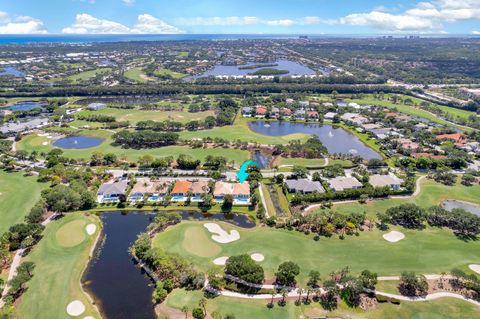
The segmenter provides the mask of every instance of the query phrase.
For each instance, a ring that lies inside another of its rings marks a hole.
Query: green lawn
[[[136,82],[145,83],[149,81],[149,78],[143,73],[142,68],[138,67],[134,68],[132,68],[124,72],[124,76],[129,79]]]
[[[211,148],[205,149],[201,148],[193,149],[186,146],[172,146],[150,149],[142,149],[138,150],[132,149],[124,149],[117,147],[111,145],[111,137],[113,133],[105,130],[86,130],[84,131],[78,131],[78,134],[104,138],[105,140],[102,144],[96,147],[85,149],[64,149],[64,155],[71,158],[80,159],[89,159],[93,152],[113,153],[119,156],[124,156],[128,159],[133,161],[144,155],[149,154],[155,157],[161,157],[172,156],[176,157],[180,154],[190,155],[196,159],[203,160],[207,155],[220,156],[224,156],[233,161],[238,165],[251,157],[249,152],[243,150],[228,148]],[[47,152],[54,148],[51,144],[43,145],[43,143],[51,143],[50,139],[33,134],[23,138],[21,142],[18,143],[17,148],[21,150],[31,151],[36,150],[39,152]]]
[[[333,209],[342,212],[350,212],[355,211],[360,212],[365,211],[368,215],[373,216],[378,212],[382,212],[391,207],[399,205],[403,203],[413,203],[426,208],[431,206],[440,204],[443,200],[450,199],[455,199],[480,204],[480,186],[464,186],[458,183],[454,186],[446,186],[432,180],[424,179],[421,183],[421,191],[419,195],[413,198],[380,200],[371,201],[366,204],[354,203],[343,204],[335,205]]]
[[[3,171],[0,171],[0,234],[3,234],[12,225],[23,222],[25,217],[33,206],[40,198],[41,190],[48,186],[45,184],[39,183],[36,181],[36,177],[24,177],[22,173],[7,173]]]
[[[34,262],[36,266],[32,280],[28,284],[28,288],[16,310],[18,318],[33,319],[70,318],[66,312],[66,307],[71,301],[80,300],[86,307],[86,311],[80,318],[90,315],[100,319],[100,316],[91,303],[88,296],[83,291],[80,284],[81,276],[89,258],[89,253],[94,243],[96,236],[87,236],[85,229],[86,224],[95,223],[99,230],[101,225],[100,220],[95,216],[86,216],[81,213],[70,213],[63,218],[47,225],[43,238],[25,259]],[[67,231],[75,241],[64,236]]]
[[[98,69],[81,72],[67,77],[68,80],[70,80],[74,82],[79,81],[84,81],[94,77],[100,74],[106,74],[111,72],[113,70],[110,68],[96,68]]]
[[[128,121],[133,124],[142,121],[150,120],[157,121],[161,121],[170,120],[185,123],[194,120],[202,121],[208,116],[214,116],[214,111],[194,112],[182,111],[181,107],[178,111],[148,111],[137,109],[127,109],[105,108],[98,111],[82,111],[77,114],[80,115],[92,115],[96,114],[101,115],[114,116],[117,121]],[[93,122],[86,124],[92,126],[99,123]]]
[[[169,76],[173,78],[174,79],[180,79],[186,76],[186,74],[181,73],[172,71],[168,69],[164,68],[157,69],[154,73],[159,76]]]
[[[354,273],[358,273],[366,268],[383,276],[392,275],[398,275],[403,271],[415,271],[421,273],[439,273],[443,271],[447,272],[456,267],[460,267],[472,263],[480,263],[480,242],[467,242],[457,239],[449,230],[430,228],[422,231],[399,229],[405,234],[406,238],[398,243],[390,243],[382,238],[383,232],[378,230],[361,232],[360,236],[347,236],[343,241],[336,236],[329,238],[322,237],[319,242],[313,241],[313,235],[307,235],[298,232],[260,227],[252,229],[243,229],[224,223],[220,224],[227,229],[237,229],[241,236],[240,240],[227,244],[217,244],[208,237],[209,244],[213,243],[221,248],[220,252],[214,256],[206,258],[192,252],[192,247],[187,251],[185,247],[186,243],[191,244],[192,239],[186,236],[186,231],[192,228],[197,228],[209,234],[201,222],[184,222],[159,234],[154,240],[154,246],[183,255],[194,263],[200,270],[206,270],[213,266],[213,261],[216,257],[229,256],[245,253],[250,254],[257,252],[265,255],[265,261],[261,263],[265,270],[267,278],[272,278],[275,271],[279,264],[285,261],[292,260],[299,264],[301,271],[299,282],[305,285],[306,278],[310,270],[318,270],[325,277],[333,271],[349,266]],[[199,240],[193,240],[194,244],[200,247],[205,244]]]
[[[325,311],[318,303],[313,302],[309,305],[296,306],[293,301],[288,301],[286,307],[280,307],[276,304],[272,309],[267,308],[267,304],[270,300],[249,300],[225,297],[218,297],[211,299],[207,299],[207,303],[206,308],[209,313],[216,311],[225,316],[232,313],[236,319],[244,319],[259,318],[266,319],[319,318],[327,316],[331,318],[370,319],[383,319],[387,318],[404,319],[473,319],[480,318],[480,311],[479,307],[457,299],[445,298],[438,300],[426,302],[403,302],[399,305],[387,304],[380,304],[376,307],[367,311],[357,308],[349,308],[342,302],[339,303],[339,307],[335,311],[329,312]],[[187,291],[176,289],[168,297],[166,302],[169,307],[180,309],[185,305],[191,310],[197,306],[203,295],[200,291]]]
[[[282,165],[289,166],[296,166],[294,165],[309,167],[320,167],[324,165],[325,163],[325,159],[319,159],[297,158],[292,158],[278,157],[277,162],[276,160],[275,165],[282,166]]]

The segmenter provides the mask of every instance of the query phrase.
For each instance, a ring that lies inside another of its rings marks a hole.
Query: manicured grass
[[[200,228],[196,227],[197,228],[190,228],[186,230],[185,235],[183,239],[182,245],[184,249],[190,253],[195,254],[201,257],[211,257],[217,255],[221,250],[220,246],[216,243],[210,240],[209,239],[207,234]],[[204,243],[200,246],[198,246],[198,242]]]
[[[185,123],[194,120],[202,121],[208,116],[214,116],[214,111],[196,112],[192,112],[182,111],[181,106],[178,111],[148,111],[137,109],[125,109],[107,108],[96,111],[83,111],[77,114],[80,115],[102,115],[113,116],[118,121],[128,121],[133,124],[142,121],[150,120],[157,121],[161,121],[170,120]],[[94,122],[86,124],[89,125],[96,124]]]
[[[24,221],[24,217],[28,214],[30,210],[40,198],[41,190],[47,187],[47,184],[39,183],[36,181],[36,177],[26,177],[21,173],[7,173],[3,171],[0,171],[0,234],[2,234],[10,228],[13,225]]]
[[[185,58],[189,56],[189,52],[187,51],[180,51],[177,53],[177,57],[181,58]]]
[[[269,216],[275,216],[276,214],[276,210],[273,204],[271,196],[267,186],[265,184],[261,184],[262,191],[263,193],[266,206],[267,207],[264,207],[266,211],[268,211]]]
[[[51,222],[45,229],[43,238],[24,260],[33,261],[36,265],[33,278],[28,283],[28,288],[16,310],[18,318],[33,319],[69,318],[66,312],[66,307],[71,301],[79,300],[86,306],[86,311],[81,317],[88,316],[101,317],[92,305],[88,297],[83,291],[80,284],[81,276],[89,258],[89,252],[95,241],[96,235],[92,236],[85,235],[83,242],[71,247],[65,247],[58,240],[57,232],[72,222],[85,225],[95,223],[100,230],[100,220],[95,216],[86,216],[81,213],[72,213],[59,220]],[[79,236],[79,232],[86,234],[85,227],[75,227],[72,231],[72,236]]]
[[[72,247],[76,246],[84,241],[86,236],[85,228],[86,226],[86,221],[82,219],[78,219],[67,223],[57,230],[56,235],[56,240],[59,246],[66,247]]]
[[[186,74],[181,73],[172,71],[168,69],[164,68],[157,69],[154,73],[159,76],[169,76],[173,78],[174,79],[180,79],[186,76]]]
[[[193,158],[203,160],[207,155],[220,156],[224,156],[233,161],[238,165],[250,158],[249,152],[243,150],[227,148],[201,148],[193,149],[186,146],[169,146],[160,148],[148,149],[124,149],[111,145],[112,142],[111,137],[113,133],[105,130],[86,130],[84,131],[78,131],[78,135],[84,135],[104,138],[105,140],[102,144],[96,147],[85,149],[64,149],[64,155],[70,158],[81,159],[89,159],[94,152],[113,153],[120,157],[125,157],[130,160],[136,160],[140,157],[147,154],[157,157],[165,157],[170,156],[177,157],[181,154],[192,156]],[[52,140],[36,135],[25,136],[16,148],[29,151],[37,150],[39,152],[48,152],[54,148],[51,144],[43,145],[44,142],[50,143]]]
[[[272,309],[266,308],[270,300],[252,300],[224,297],[217,297],[212,299],[207,299],[206,310],[210,313],[215,311],[220,312],[224,317],[228,314],[233,314],[238,319],[246,319],[257,318],[268,319],[291,318],[319,318],[327,316],[330,318],[383,319],[387,318],[404,319],[471,319],[480,318],[479,307],[457,299],[445,298],[438,300],[426,302],[403,302],[399,305],[388,304],[380,304],[373,308],[366,311],[359,308],[349,308],[342,302],[339,303],[339,308],[331,312],[327,312],[318,303],[312,302],[309,306],[304,305],[296,306],[292,300],[288,301],[286,307],[280,307],[276,304]],[[166,302],[169,307],[180,309],[185,305],[191,310],[196,307],[204,295],[199,291],[187,291],[176,289],[168,297]]]
[[[428,228],[422,231],[411,230],[396,228],[405,234],[406,238],[398,243],[390,243],[382,238],[383,232],[378,230],[361,232],[360,236],[347,236],[343,241],[336,236],[329,238],[321,238],[318,242],[313,240],[313,235],[306,235],[300,232],[260,227],[252,229],[242,229],[228,224],[220,223],[225,229],[237,229],[241,236],[240,240],[227,244],[220,245],[222,249],[218,255],[206,258],[185,251],[179,239],[187,240],[186,231],[191,228],[198,228],[207,233],[201,222],[184,222],[159,234],[154,240],[154,246],[163,248],[168,251],[180,254],[192,261],[198,268],[205,271],[213,266],[212,260],[216,257],[243,254],[262,253],[266,258],[261,264],[265,271],[267,278],[272,278],[279,264],[285,261],[291,260],[299,264],[301,271],[298,282],[305,284],[308,273],[312,270],[319,270],[324,279],[333,271],[349,266],[353,273],[358,273],[365,269],[376,272],[380,275],[398,275],[403,271],[415,271],[419,273],[436,273],[447,272],[456,267],[476,262],[480,259],[480,241],[467,242],[457,239],[451,231],[444,229]],[[195,242],[198,247],[202,246],[203,242]]]
[[[413,198],[401,199],[388,199],[371,201],[366,204],[354,203],[340,204],[333,207],[334,210],[342,212],[360,212],[365,211],[369,216],[373,216],[378,212],[382,212],[391,207],[406,203],[413,203],[426,208],[431,206],[438,205],[444,200],[449,199],[455,199],[480,204],[480,187],[479,185],[468,187],[458,183],[454,186],[446,186],[432,180],[424,179],[421,183],[421,191],[419,195]]]
[[[383,292],[385,292],[395,294],[399,294],[398,286],[400,282],[401,281],[394,280],[391,280],[387,281],[379,281],[376,286],[376,290]]]
[[[66,78],[74,82],[79,81],[84,81],[94,77],[100,74],[106,74],[111,72],[113,70],[110,68],[96,68],[98,69],[81,72],[80,73],[69,76]]]
[[[325,163],[325,159],[320,159],[298,158],[292,158],[278,157],[277,162],[276,160],[275,165],[282,166],[282,165],[295,166],[295,165],[299,166],[312,167],[320,167],[324,165]]]
[[[149,78],[143,73],[142,68],[138,67],[134,68],[132,68],[124,72],[124,76],[129,79],[136,82],[145,83],[149,81]]]

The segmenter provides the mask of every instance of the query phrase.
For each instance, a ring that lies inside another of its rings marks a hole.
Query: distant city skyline
[[[406,34],[463,34],[480,35],[480,0],[430,0],[422,1],[340,0],[336,1],[326,0],[263,0],[259,1],[245,0],[222,1],[218,0],[195,1],[187,0],[110,0],[24,0],[18,1],[0,0],[0,34],[318,34]]]

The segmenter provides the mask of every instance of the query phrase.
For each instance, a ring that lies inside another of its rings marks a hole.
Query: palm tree
[[[303,290],[302,288],[298,288],[297,291],[299,296],[298,297],[297,303],[300,304],[301,300],[301,295],[302,297]]]
[[[189,309],[186,305],[184,306],[183,306],[181,310],[185,315],[185,319],[187,319],[189,310]]]
[[[286,288],[282,288],[280,292],[280,293],[282,296],[281,304],[285,304],[285,300],[288,295],[288,290]]]
[[[276,296],[276,292],[274,291],[273,291],[271,293],[271,299],[270,306],[273,307],[274,303],[274,297]]]
[[[273,167],[274,173],[274,179],[276,176],[276,172],[277,172],[279,168],[278,165],[276,165]]]

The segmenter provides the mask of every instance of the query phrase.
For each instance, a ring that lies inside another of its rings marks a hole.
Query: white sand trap
[[[226,231],[219,225],[215,223],[207,223],[203,226],[208,229],[208,231],[214,234],[211,237],[213,240],[219,243],[229,243],[240,239],[240,234],[235,230],[230,231],[230,234]]]
[[[96,319],[92,316],[87,316],[82,319]]]
[[[216,258],[213,262],[215,265],[224,266],[229,258],[230,257],[223,256],[221,257]]]
[[[93,235],[96,231],[97,226],[94,224],[88,224],[86,227],[86,231],[88,235]]]
[[[43,142],[42,144],[43,146],[48,145],[48,142]]]
[[[264,261],[265,258],[263,254],[257,253],[255,253],[250,255],[251,259],[257,262],[261,262]]]
[[[480,265],[478,264],[470,264],[469,267],[471,270],[479,274],[480,274]]]
[[[405,238],[405,236],[403,233],[396,231],[392,231],[388,233],[383,235],[383,238],[386,240],[390,242],[397,242]]]
[[[85,308],[84,304],[80,301],[78,300],[76,300],[68,304],[66,311],[67,311],[68,315],[73,316],[79,316],[83,313],[85,312]]]

